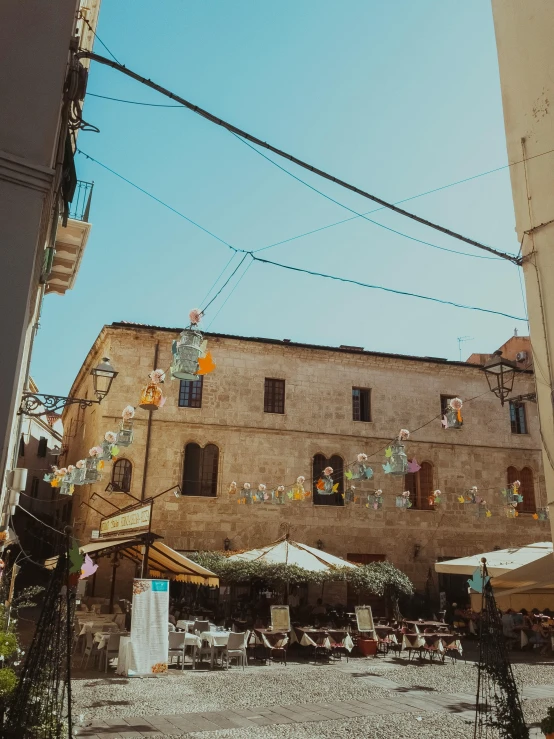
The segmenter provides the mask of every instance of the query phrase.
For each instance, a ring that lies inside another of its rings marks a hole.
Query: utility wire
[[[201,311],[202,314],[205,314],[207,310],[217,298],[221,293],[227,285],[238,270],[248,255],[249,254],[245,253],[242,258],[237,267],[233,271],[229,277],[218,291],[205,307]]]
[[[88,27],[92,32],[95,37],[108,53],[117,64],[121,64],[119,62],[110,50],[106,45],[100,38],[88,20],[81,11],[80,16],[83,21]]]
[[[229,266],[236,256],[236,252],[234,252],[219,275],[214,282],[206,294],[202,299],[199,304],[202,305],[209,297],[217,284]]]
[[[252,254],[252,259],[259,262],[298,272],[312,275],[356,285],[367,288],[380,290],[391,293],[427,300],[460,308],[498,315],[520,321],[526,321],[527,319],[498,311],[472,306],[465,305],[432,297],[399,290],[382,286],[368,284],[355,280],[309,270],[278,263],[260,258]]]
[[[176,105],[166,104],[157,104],[137,101],[133,101],[121,99],[93,93],[87,91],[86,95],[88,96],[124,103],[142,106],[152,107],[167,108],[178,108],[182,109],[184,107],[178,104]]]
[[[248,142],[242,138],[234,134],[237,139],[254,151],[263,158],[294,179],[328,200],[341,207],[355,214],[355,218],[361,218],[379,227],[415,242],[429,246],[433,248],[469,257],[499,261],[501,257],[492,257],[453,250],[422,240],[399,231],[376,221],[340,202],[318,189],[314,187],[304,180],[300,178],[273,160]]]
[[[76,153],[80,154],[97,164],[125,182],[170,210],[188,222],[226,246],[234,252],[248,253],[244,250],[236,248],[215,234],[191,219],[184,214],[146,190],[112,169],[98,160],[87,154],[77,147]]]
[[[92,52],[84,51],[77,53],[75,58],[86,58],[111,67],[147,86],[176,101],[213,123],[255,144],[291,161],[301,167],[342,187],[358,194],[380,205],[421,224],[512,262],[520,264],[522,258],[496,250],[470,238],[416,215],[365,191],[310,164],[264,141],[221,119],[196,105],[130,70],[124,66]]]
[[[221,311],[225,306],[227,302],[238,286],[252,265],[254,260],[252,259],[247,266],[240,277],[231,290],[213,318],[207,328],[208,331],[212,325],[215,321]]]

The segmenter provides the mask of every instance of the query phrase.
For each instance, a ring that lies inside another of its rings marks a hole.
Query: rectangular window
[[[285,410],[285,380],[269,378],[265,378],[264,401],[264,412],[269,413],[273,413],[284,414]]]
[[[352,405],[353,421],[370,422],[371,420],[371,390],[366,388],[362,388],[352,387]]]
[[[441,417],[445,415],[450,400],[454,398],[459,397],[455,394],[440,394],[441,413]]]
[[[25,443],[23,435],[22,435],[20,439],[19,446],[19,456],[24,458],[25,454]]]
[[[37,453],[37,457],[46,457],[47,451],[47,438],[44,437],[40,437],[38,445]]]
[[[200,378],[196,380],[180,380],[179,399],[179,407],[201,408],[202,404],[203,376],[200,376]]]
[[[526,420],[525,405],[516,401],[510,401],[509,406],[510,414],[511,432],[514,434],[528,434]]]
[[[39,482],[39,478],[35,476],[32,479],[30,493],[31,497],[36,499],[38,496]]]

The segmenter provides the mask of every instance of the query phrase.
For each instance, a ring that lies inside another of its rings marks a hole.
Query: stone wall
[[[220,450],[218,492],[215,498],[161,496],[154,505],[153,530],[165,537],[165,542],[178,550],[222,549],[226,537],[237,550],[269,544],[289,526],[291,537],[315,547],[318,540],[332,554],[382,554],[410,576],[420,590],[425,586],[430,566],[440,557],[453,557],[550,539],[550,524],[534,520],[529,513],[510,520],[504,515],[500,490],[506,483],[507,466],[528,467],[533,471],[537,506],[545,504],[536,408],[527,403],[528,435],[511,434],[508,410],[489,391],[481,369],[471,364],[350,351],[209,335],[209,346],[218,368],[204,379],[202,409],[178,407],[179,381],[167,381],[163,387],[166,405],[152,414],[137,408],[134,443],[121,454],[133,463],[132,494],[137,497],[153,495],[181,482],[184,446],[189,442],[216,444]],[[76,462],[109,430],[116,430],[123,406],[136,405],[148,372],[154,367],[169,368],[171,361],[171,341],[179,332],[131,325],[105,327],[86,360],[72,390],[91,393],[88,371],[103,356],[109,356],[119,374],[107,399],[99,406],[82,412],[72,406],[65,411],[63,427],[75,429],[64,464]],[[278,506],[265,505],[239,506],[227,491],[231,480],[274,486],[293,483],[298,475],[304,475],[311,490],[311,461],[315,453],[339,454],[348,463],[360,452],[368,453],[375,475],[370,487],[382,488],[386,502],[380,512],[358,506],[316,506],[309,501]],[[394,498],[404,490],[404,479],[383,474],[384,448],[403,426],[412,432],[406,446],[409,457],[433,463],[434,486],[443,492],[443,503],[435,510],[398,510]],[[79,504],[95,491],[102,493],[109,479],[107,473],[100,484],[76,489],[73,515],[77,517],[79,538],[87,541],[100,516]],[[464,424],[461,430],[443,431],[440,420],[440,394],[464,398]],[[286,380],[285,415],[263,413],[264,377]],[[351,387],[371,387],[372,422],[352,421]],[[475,484],[493,512],[492,518],[476,518],[474,506],[458,504],[457,496]],[[513,394],[533,391],[533,376],[529,373],[518,377]],[[134,502],[124,494],[112,494],[111,499],[119,505]],[[96,498],[91,505],[108,514],[110,507]],[[146,480],[144,474],[148,432],[150,437]]]

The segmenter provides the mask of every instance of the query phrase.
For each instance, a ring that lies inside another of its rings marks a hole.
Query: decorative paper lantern
[[[139,407],[145,410],[156,410],[164,404],[165,400],[159,385],[164,381],[165,375],[164,370],[158,369],[149,373],[150,383],[142,390]]]
[[[285,505],[285,486],[279,485],[276,490],[272,491],[273,500],[276,504],[281,505]]]
[[[408,461],[404,446],[399,438],[388,447],[385,452],[386,462],[383,466],[384,473],[399,476],[404,476],[408,471]]]
[[[72,473],[72,481],[73,485],[81,485],[85,484],[85,477],[86,471],[85,467],[84,460],[80,460],[80,461],[76,463],[75,468]]]
[[[84,460],[85,464],[85,469],[84,484],[90,484],[99,481],[101,478],[101,474],[98,470],[98,459],[95,457],[88,457]]]
[[[194,380],[198,379],[199,362],[198,362],[200,355],[204,353],[203,334],[191,327],[182,331],[178,340],[174,340],[172,343],[173,362],[171,366],[171,374],[173,378],[183,380]]]
[[[446,411],[442,419],[442,424],[445,429],[458,429],[462,427],[463,423],[461,412],[461,410],[463,403],[461,399],[456,397],[449,400],[446,409]]]
[[[367,462],[367,456],[364,452],[357,455],[357,460],[351,465],[350,469],[346,471],[345,476],[348,479],[359,480],[372,478],[374,473],[372,469]]]
[[[366,507],[373,510],[380,510],[383,506],[383,495],[382,490],[378,490],[372,495],[368,495],[368,500],[366,504]]]
[[[409,498],[410,494],[409,491],[405,491],[400,495],[396,497],[396,507],[403,509],[407,509],[413,506]]]
[[[508,505],[507,505],[505,509],[505,513],[508,518],[514,518],[518,516],[518,512],[516,508],[517,507],[517,503],[513,503]]]
[[[549,507],[547,506],[547,507],[538,509],[536,514],[535,515],[537,516],[538,520],[544,521],[549,520]]]
[[[334,493],[338,492],[339,483],[334,483],[332,476],[334,471],[332,467],[326,467],[323,471],[323,476],[319,480],[316,486],[318,491],[320,495],[330,495]]]
[[[121,447],[127,447],[133,442],[133,422],[135,411],[134,407],[128,404],[122,413],[122,419],[117,436],[116,444]]]
[[[479,518],[491,518],[492,514],[488,507],[487,502],[481,499],[477,506],[476,511],[476,516]]]

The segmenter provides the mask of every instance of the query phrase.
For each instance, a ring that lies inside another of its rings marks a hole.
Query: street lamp
[[[225,538],[224,541],[224,551],[230,551],[231,543],[230,539],[229,538]]]
[[[320,539],[318,539],[316,543],[316,545],[319,550],[323,550],[324,546],[324,544],[322,540]]]
[[[482,366],[490,389],[500,400],[502,405],[511,393],[513,388],[515,374],[518,370],[516,363],[502,357],[501,351],[496,351],[491,358]]]
[[[51,395],[36,393],[23,393],[18,414],[36,417],[61,410],[68,405],[78,404],[80,408],[84,409],[102,401],[110,391],[112,383],[118,373],[113,369],[108,358],[104,357],[98,366],[92,369],[90,373],[93,378],[93,384],[96,400]]]

